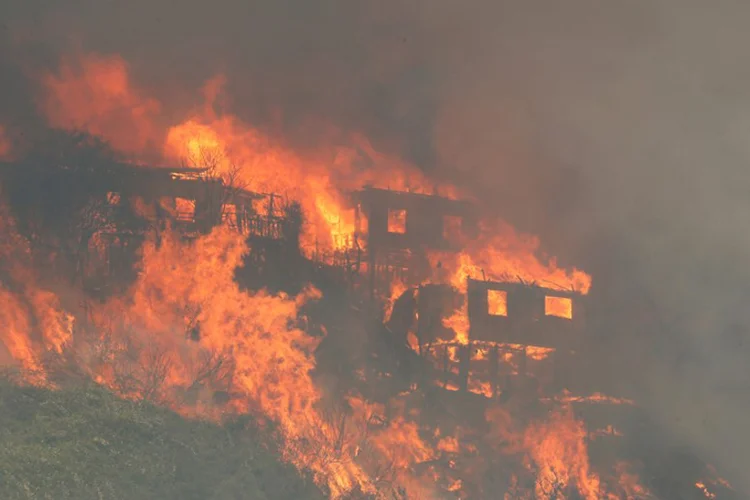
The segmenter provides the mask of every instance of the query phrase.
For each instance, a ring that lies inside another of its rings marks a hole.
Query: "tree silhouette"
[[[29,240],[36,251],[54,255],[56,263],[74,280],[81,278],[89,244],[93,236],[108,223],[106,211],[107,199],[106,175],[117,167],[117,156],[108,145],[97,138],[82,132],[71,132],[52,129],[38,139],[17,163],[8,167],[4,180],[8,203],[12,214],[16,220],[19,232]]]

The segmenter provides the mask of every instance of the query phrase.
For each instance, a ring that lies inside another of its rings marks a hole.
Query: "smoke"
[[[183,113],[195,104],[197,89],[218,73],[226,75],[233,114],[302,148],[330,139],[331,129],[320,124],[324,120],[338,130],[357,131],[390,148],[402,148],[411,156],[427,155],[430,131],[427,115],[433,110],[425,93],[426,78],[420,53],[408,38],[414,9],[397,9],[331,0],[302,5],[294,1],[257,1],[223,0],[215,3],[192,0],[176,4],[167,0],[102,3],[88,0],[78,0],[64,4],[12,1],[0,7],[2,19],[9,19],[6,30],[16,58],[23,60],[26,74],[53,70],[61,54],[77,51],[119,54],[128,64],[137,87],[164,104],[163,113]]]
[[[743,51],[749,41],[744,24],[750,4],[730,0],[709,4],[693,0],[606,2],[591,0],[510,2],[427,0],[360,2],[324,0],[318,2],[225,0],[213,2],[156,0],[37,2],[12,0],[0,6],[0,19],[7,20],[0,35],[0,121],[34,122],[35,74],[56,65],[61,54],[76,49],[121,55],[141,88],[164,104],[165,115],[195,105],[195,90],[218,72],[226,75],[233,114],[302,148],[337,137],[333,130],[360,131],[379,147],[395,151],[436,175],[463,183],[489,207],[521,229],[540,234],[549,251],[595,274],[593,295],[599,294],[619,326],[608,332],[613,350],[662,422],[726,470],[743,472],[750,464],[750,437],[741,430],[749,405],[743,397],[750,374],[747,365],[750,320],[745,312],[748,298],[750,237],[743,227],[750,212],[746,169],[750,79]],[[627,313],[645,303],[657,318],[647,324]]]
[[[435,145],[442,169],[455,174],[519,226],[543,235],[542,240],[594,274],[594,294],[607,296],[599,305],[614,311],[610,316],[612,357],[628,356],[621,361],[660,421],[683,441],[740,478],[750,464],[749,441],[741,429],[747,410],[748,367],[747,261],[750,245],[744,226],[750,207],[747,196],[748,75],[742,52],[749,39],[741,20],[749,14],[747,4],[726,1],[710,6],[696,2],[532,2],[459,8],[450,16],[459,21],[443,28],[453,49],[444,61],[446,78],[438,80]],[[641,321],[646,304],[651,321]]]

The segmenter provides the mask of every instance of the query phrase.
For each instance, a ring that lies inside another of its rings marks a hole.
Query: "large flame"
[[[586,441],[586,431],[582,423],[565,414],[554,414],[548,422],[533,425],[528,428],[524,436],[524,444],[530,451],[530,455],[538,470],[535,491],[539,498],[553,498],[572,481],[582,496],[589,500],[600,499],[600,482],[598,477],[590,471]]]
[[[625,462],[618,462],[611,473],[609,485],[592,469],[588,452],[586,427],[574,416],[571,407],[566,403],[553,410],[544,420],[533,420],[524,427],[517,423],[522,421],[505,408],[492,408],[487,411],[486,418],[491,427],[488,437],[492,446],[507,455],[520,456],[524,467],[513,472],[515,479],[529,475],[533,478],[533,493],[518,486],[518,481],[514,488],[515,496],[505,498],[534,498],[548,500],[573,497],[594,500],[605,498],[612,500],[620,498],[635,499],[653,498],[651,494],[640,482],[638,477]]]
[[[3,216],[2,234],[10,237],[0,249],[10,277],[0,287],[2,330],[0,339],[8,354],[2,365],[16,364],[27,383],[50,386],[62,359],[72,362],[76,369],[124,397],[137,400],[147,399],[171,408],[187,416],[220,419],[227,413],[231,415],[249,413],[270,424],[280,441],[283,457],[309,473],[334,499],[352,491],[376,494],[376,480],[387,480],[411,492],[433,491],[431,485],[410,473],[412,464],[432,458],[432,448],[420,438],[417,424],[398,415],[374,429],[370,427],[373,414],[383,415],[383,407],[352,396],[348,425],[339,430],[340,420],[322,413],[321,393],[310,373],[315,366],[314,351],[319,341],[299,327],[299,307],[321,295],[311,287],[294,297],[241,290],[234,280],[234,272],[247,250],[244,238],[223,225],[191,242],[184,242],[173,232],[164,233],[158,245],[150,240],[143,246],[138,278],[128,291],[101,304],[87,302],[74,329],[73,315],[66,313],[55,294],[36,285],[25,240],[14,231],[10,218]]]
[[[433,252],[429,255],[433,269],[442,269],[441,275],[433,277],[430,281],[449,284],[461,293],[466,293],[468,279],[507,281],[535,284],[547,288],[576,292],[587,294],[591,285],[591,276],[578,269],[567,270],[558,266],[554,258],[545,259],[539,256],[539,241],[536,237],[519,234],[505,222],[484,220],[480,225],[480,234],[477,239],[464,241],[464,249],[458,253],[440,252]],[[467,344],[469,337],[469,326],[467,302],[464,306],[456,309],[452,315],[443,319],[443,326],[455,330],[457,343]],[[553,299],[552,307],[546,313],[567,318],[572,318],[572,302],[568,299]],[[498,295],[491,297],[491,305],[496,308],[493,312],[507,314],[507,306]]]
[[[461,498],[464,486],[473,480],[472,468],[454,470],[445,477],[429,466],[466,449],[474,454],[477,446],[450,435],[430,443],[417,422],[419,415],[399,405],[389,408],[350,396],[348,417],[328,418],[321,410],[321,393],[311,377],[317,341],[298,327],[299,307],[320,295],[312,288],[295,297],[240,290],[232,275],[247,249],[240,235],[222,225],[191,243],[182,242],[174,233],[164,234],[158,246],[152,240],[143,246],[139,277],[127,292],[89,310],[75,330],[54,294],[35,286],[30,267],[12,265],[14,282],[23,285],[11,291],[3,288],[2,314],[6,327],[1,338],[11,357],[39,384],[47,383],[45,353],[56,353],[75,360],[78,368],[125,397],[156,401],[189,416],[222,418],[219,412],[250,413],[273,424],[282,442],[283,457],[307,471],[335,498],[356,490],[381,496],[392,488],[406,493],[409,498],[441,498],[439,485]],[[597,475],[590,471],[583,425],[564,412],[521,429],[507,422],[508,414],[496,408],[487,415],[503,445],[499,448],[504,455],[524,455],[528,474],[535,475],[534,491],[538,498],[555,498],[561,488],[574,487],[586,498],[600,498],[601,488]],[[4,262],[27,263],[26,244],[8,225],[3,230],[17,239],[3,248]],[[216,396],[227,392],[228,404],[217,405]],[[38,342],[33,342],[37,328],[41,335]]]
[[[61,309],[57,295],[41,287],[32,266],[29,245],[17,232],[13,222],[4,207],[0,204],[0,275],[5,278],[0,280],[0,325],[0,340],[10,359],[5,359],[3,363],[14,362],[25,371],[27,380],[36,384],[47,384],[47,377],[43,367],[45,353],[60,353],[71,337],[74,318]]]
[[[50,124],[56,127],[85,130],[108,141],[116,150],[137,157],[144,157],[153,147],[160,148],[163,163],[181,163],[197,167],[209,167],[213,173],[245,189],[261,193],[274,193],[299,201],[310,219],[302,239],[303,247],[309,254],[321,249],[328,251],[342,250],[352,246],[355,233],[354,211],[346,198],[346,192],[366,184],[418,192],[433,192],[439,187],[412,165],[376,151],[367,139],[357,134],[341,134],[337,142],[301,155],[230,113],[216,111],[216,100],[221,96],[225,79],[220,75],[207,82],[203,89],[203,104],[190,111],[181,123],[162,127],[160,114],[161,103],[136,87],[131,80],[127,64],[120,57],[78,53],[78,57],[64,59],[57,73],[48,73],[42,81],[45,91],[41,107]],[[441,194],[454,195],[456,190],[449,186],[441,186]]]
[[[241,235],[222,225],[188,243],[170,230],[143,243],[137,277],[127,290],[99,304],[86,301],[84,310],[76,309],[44,285],[34,271],[28,243],[18,235],[8,214],[0,211],[0,340],[5,350],[3,364],[18,366],[32,383],[52,385],[55,363],[61,363],[131,399],[149,399],[191,417],[221,419],[227,414],[252,414],[280,441],[283,457],[311,475],[334,498],[359,492],[379,497],[440,498],[448,491],[463,499],[479,468],[472,460],[493,464],[481,450],[489,446],[506,457],[521,457],[522,468],[506,471],[520,497],[559,498],[572,488],[587,500],[606,496],[602,478],[591,470],[586,443],[588,432],[565,406],[547,418],[520,425],[524,419],[494,407],[486,414],[490,433],[475,429],[447,433],[402,401],[410,396],[408,390],[384,405],[351,391],[331,408],[313,374],[319,340],[305,331],[302,309],[321,294],[311,286],[295,297],[239,288],[234,275],[249,247]],[[182,163],[205,167],[229,183],[259,193],[275,193],[300,202],[308,220],[301,244],[310,255],[320,249],[334,251],[349,248],[358,229],[345,192],[367,184],[456,197],[457,190],[435,184],[414,166],[377,152],[366,139],[356,134],[343,134],[344,141],[300,153],[214,104],[222,92],[223,78],[214,78],[204,86],[203,104],[183,115],[183,120],[163,127],[162,104],[134,85],[125,62],[117,56],[83,55],[63,61],[58,72],[43,77],[44,97],[39,102],[51,126],[85,130],[104,139],[121,152],[143,160],[156,151],[164,164]],[[542,286],[588,293],[592,280],[584,271],[560,269],[554,259],[540,258],[538,239],[517,234],[508,224],[483,222],[478,239],[464,242],[464,250],[457,254],[432,254],[433,266],[439,261],[445,275],[434,278],[465,292],[467,277],[534,282]],[[445,321],[456,331],[458,342],[468,342],[468,320],[464,309]],[[530,347],[529,358],[542,360],[549,350]],[[524,474],[534,476],[533,487],[524,489],[519,481]],[[508,313],[500,297],[492,303],[496,314]],[[393,282],[394,296],[407,288],[403,282]],[[620,479],[632,489],[637,481],[625,475]],[[466,451],[466,466],[459,465],[456,457]]]
[[[467,278],[533,283],[548,288],[588,293],[591,285],[591,276],[578,269],[569,270],[558,266],[556,259],[539,257],[540,242],[537,237],[518,233],[508,224],[499,220],[485,220],[480,223],[480,230],[478,238],[463,242],[465,247],[460,253],[433,252],[431,258],[434,263],[440,262],[448,271],[450,283],[460,290],[465,290]]]
[[[116,338],[141,345],[135,350],[148,358],[138,360],[138,366],[153,366],[153,354],[163,357],[162,384],[154,396],[182,413],[212,416],[212,401],[218,389],[231,393],[229,407],[233,412],[254,414],[276,425],[284,444],[284,455],[299,467],[312,471],[318,482],[328,487],[334,497],[357,486],[363,489],[371,488],[364,473],[346,456],[334,461],[334,443],[320,438],[320,430],[328,426],[315,407],[321,396],[310,375],[315,363],[313,353],[318,341],[296,326],[299,306],[320,296],[312,287],[295,298],[263,292],[249,293],[239,289],[233,275],[247,249],[241,236],[221,225],[209,234],[190,244],[184,244],[171,234],[157,247],[152,243],[145,245],[139,278],[126,298],[116,298],[100,311],[101,322],[119,316]],[[144,384],[122,385],[123,370],[109,362],[104,370],[97,367],[95,377],[128,397],[143,396]],[[103,325],[97,325],[96,332],[111,331]]]

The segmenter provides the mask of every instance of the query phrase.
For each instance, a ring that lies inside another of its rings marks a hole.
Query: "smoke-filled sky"
[[[616,332],[643,341],[641,356],[632,359],[658,418],[726,469],[743,472],[750,466],[750,433],[745,432],[750,384],[747,305],[750,295],[750,231],[750,173],[748,167],[750,124],[750,63],[746,54],[750,5],[745,1],[651,0],[497,1],[406,0],[402,1],[182,0],[4,0],[0,6],[0,121],[18,129],[38,121],[36,75],[57,66],[61,54],[79,51],[119,54],[129,63],[134,81],[164,103],[167,115],[194,104],[194,91],[217,72],[226,75],[233,113],[301,148],[315,145],[327,131],[319,123],[364,133],[380,148],[403,155],[431,173],[460,182],[521,229],[540,234],[549,251],[594,273],[594,288],[606,286],[611,303],[652,302],[667,332]]]

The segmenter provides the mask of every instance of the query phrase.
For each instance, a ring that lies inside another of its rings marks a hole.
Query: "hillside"
[[[323,498],[319,491],[289,466],[279,462],[272,452],[260,445],[252,432],[238,422],[223,427],[203,422],[189,421],[169,411],[149,405],[120,400],[101,388],[93,386],[55,391],[16,386],[3,378],[0,382],[0,496],[4,499],[166,499],[195,500],[254,499],[265,500]]]

